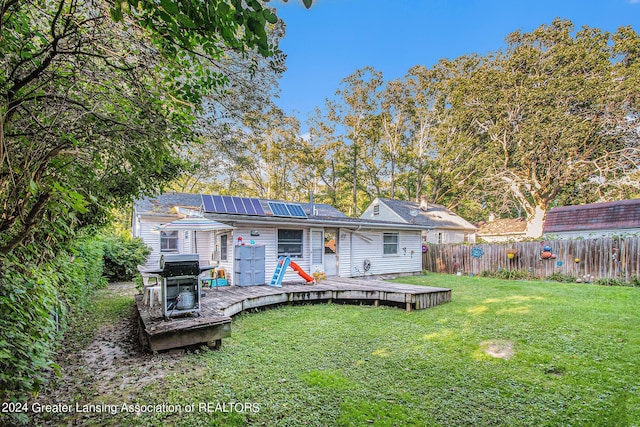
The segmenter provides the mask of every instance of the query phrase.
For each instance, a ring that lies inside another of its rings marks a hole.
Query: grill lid
[[[145,273],[156,274],[164,277],[185,276],[196,276],[205,271],[213,269],[213,266],[209,266],[199,267],[199,254],[166,254],[161,256],[160,261],[160,267],[157,269],[141,271]]]
[[[199,263],[199,254],[163,254],[160,259],[160,269],[164,269],[166,263],[189,262],[194,262]]]
[[[186,276],[191,275],[195,276],[199,275],[201,271],[199,267],[199,256],[196,254],[169,254],[165,255],[161,255],[160,262],[161,275],[165,277],[178,276]]]

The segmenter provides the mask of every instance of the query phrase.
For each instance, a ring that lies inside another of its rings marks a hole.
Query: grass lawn
[[[327,304],[277,308],[234,318],[232,337],[224,340],[221,351],[198,350],[173,358],[163,356],[166,375],[146,385],[124,384],[107,394],[85,394],[81,403],[108,403],[196,405],[193,413],[121,413],[99,419],[95,425],[258,425],[317,426],[338,425],[531,426],[640,425],[640,289],[603,287],[593,285],[514,281],[430,274],[422,277],[402,278],[401,282],[452,288],[452,302],[433,308],[409,313],[395,308]],[[130,315],[130,305],[116,304],[122,316]],[[106,323],[113,311],[100,310]],[[240,406],[228,402],[250,403],[240,412]],[[97,306],[110,303],[104,295]]]

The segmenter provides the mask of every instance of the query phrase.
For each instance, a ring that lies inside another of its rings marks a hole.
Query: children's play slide
[[[290,261],[290,265],[293,270],[308,283],[310,283],[314,282],[314,278],[308,274],[296,263],[292,261]]]
[[[316,282],[314,278],[306,273],[297,263],[291,261],[290,257],[280,256],[278,262],[271,281],[269,284],[271,286],[278,287],[282,287],[282,281],[286,272],[287,267],[291,266],[294,271],[308,283]]]

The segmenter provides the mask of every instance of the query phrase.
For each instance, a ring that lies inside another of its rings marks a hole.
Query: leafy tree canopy
[[[0,59],[4,72],[0,76],[0,263],[13,259],[17,265],[37,264],[48,259],[80,228],[105,223],[110,208],[121,206],[140,193],[153,191],[177,175],[185,166],[178,155],[181,144],[194,140],[196,119],[206,97],[223,98],[231,69],[218,66],[228,55],[257,55],[269,58],[270,67],[281,68],[284,57],[268,37],[269,30],[279,19],[259,1],[122,1],[86,0],[28,1],[0,0]]]
[[[484,189],[512,195],[529,217],[531,236],[539,236],[545,212],[561,195],[565,197],[579,184],[585,192],[596,185],[616,185],[619,177],[638,169],[638,80],[639,75],[637,66],[640,38],[631,28],[622,28],[613,34],[586,27],[576,32],[570,21],[556,20],[550,25],[544,25],[530,33],[515,32],[507,38],[507,49],[476,61],[474,67],[452,77],[448,100],[450,107],[448,130],[471,136],[468,143],[457,145],[456,150],[470,157],[476,148],[483,149],[483,161],[476,164],[476,170],[484,179]],[[468,61],[467,57],[455,62]]]

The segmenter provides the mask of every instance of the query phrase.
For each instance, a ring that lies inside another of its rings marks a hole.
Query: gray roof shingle
[[[382,202],[404,219],[407,223],[423,225],[428,228],[447,228],[471,230],[475,231],[476,227],[464,219],[445,207],[437,204],[429,203],[426,211],[420,208],[420,204],[416,202],[385,198],[377,199]],[[411,215],[411,211],[418,211],[415,217]]]

